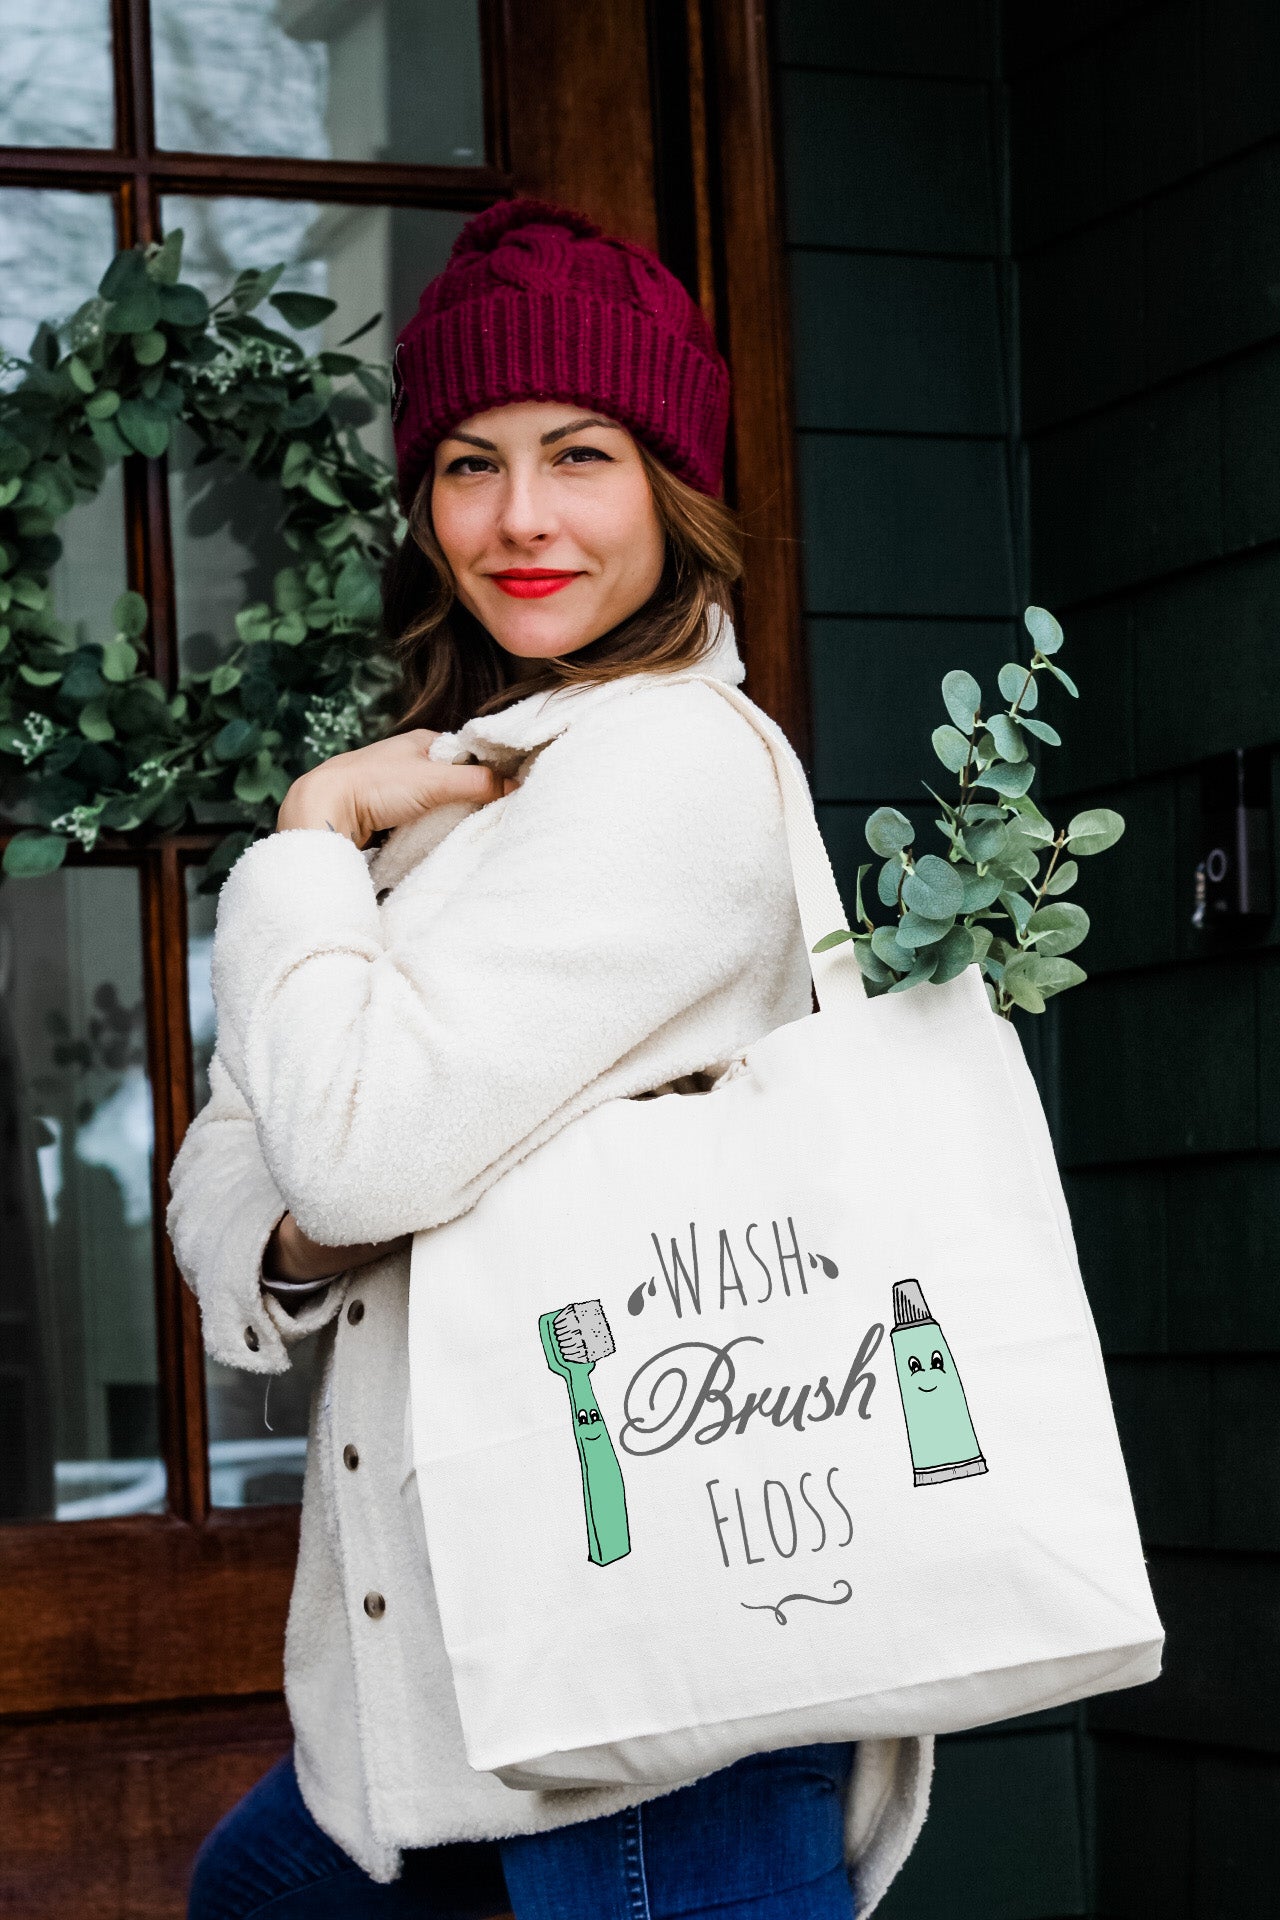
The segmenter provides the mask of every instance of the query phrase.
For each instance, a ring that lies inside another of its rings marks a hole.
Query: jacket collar
[[[536,692],[496,713],[474,717],[457,730],[436,736],[428,757],[456,764],[477,761],[511,774],[524,759],[563,733],[581,714],[649,683],[650,676],[635,674],[601,684]],[[439,807],[394,830],[379,847],[365,851],[371,877],[377,890],[393,887],[475,807],[471,802]],[[696,666],[674,670],[664,677],[673,681],[714,677],[736,687],[746,676],[730,617],[714,611],[712,649]]]

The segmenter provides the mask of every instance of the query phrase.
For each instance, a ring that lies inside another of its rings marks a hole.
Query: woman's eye
[[[492,462],[479,455],[462,456],[449,463],[445,471],[449,474],[468,474],[495,470]]]
[[[585,446],[577,446],[566,449],[558,464],[584,464],[594,462],[609,462],[612,458],[601,449]]]

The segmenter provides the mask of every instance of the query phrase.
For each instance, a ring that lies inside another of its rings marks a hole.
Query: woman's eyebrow
[[[486,451],[497,452],[496,444],[485,439],[462,432],[457,429],[444,436],[446,440],[454,440],[469,444]]]
[[[588,427],[600,427],[621,430],[616,422],[598,416],[591,416],[581,418],[542,435],[539,444],[549,445],[569,435]]]

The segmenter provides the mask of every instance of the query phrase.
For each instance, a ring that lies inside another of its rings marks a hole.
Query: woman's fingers
[[[492,768],[481,765],[457,765],[431,762],[434,779],[440,783],[440,799],[462,800],[486,802],[501,796],[505,789],[501,776]]]

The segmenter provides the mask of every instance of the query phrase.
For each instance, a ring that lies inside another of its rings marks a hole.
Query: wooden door
[[[178,1276],[163,1225],[171,1158],[205,1092],[211,899],[195,885],[218,828],[159,837],[108,835],[48,879],[0,884],[0,1444],[0,1907],[35,1920],[177,1916],[198,1839],[288,1745],[280,1685],[283,1625],[296,1550],[305,1394],[272,1401],[273,1443],[265,1439],[258,1384],[205,1365],[195,1304]],[[172,0],[83,0],[74,58],[29,12],[26,85],[0,107],[0,235],[10,243],[8,343],[23,351],[34,321],[88,295],[115,246],[148,242],[182,224],[196,277],[286,257],[297,284],[331,288],[350,327],[362,260],[383,276],[385,346],[470,212],[519,190],[578,204],[609,226],[661,247],[711,315],[739,373],[731,481],[753,537],[743,606],[752,688],[804,744],[806,712],[797,628],[789,431],[763,8],[749,0],[473,0],[392,0],[356,11],[291,0],[255,12]],[[235,512],[210,532],[182,466],[133,457],[118,487],[72,523],[58,591],[88,619],[128,583],[149,601],[156,677],[172,688],[234,608],[226,598],[257,562],[235,546]],[[8,779],[0,839],[22,824],[20,782]]]

